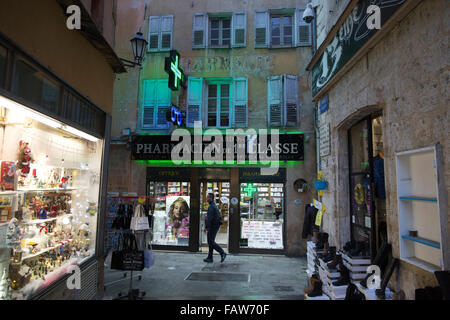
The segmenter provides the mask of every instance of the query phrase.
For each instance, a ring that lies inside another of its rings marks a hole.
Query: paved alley
[[[188,253],[156,251],[155,266],[151,269],[133,273],[133,288],[146,292],[144,299],[158,300],[303,300],[303,289],[307,283],[306,266],[306,258],[293,258],[275,255],[228,255],[224,263],[220,264],[220,256],[214,255],[214,263],[209,264],[202,261],[207,255],[203,253]],[[124,279],[124,272],[110,269],[108,265],[105,269],[105,299],[112,299],[117,297],[119,293],[127,295],[130,285],[130,272]],[[140,281],[138,275],[143,275]]]

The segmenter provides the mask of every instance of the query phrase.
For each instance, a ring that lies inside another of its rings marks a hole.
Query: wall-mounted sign
[[[180,111],[176,106],[173,106],[167,111],[166,116],[166,120],[173,123],[175,125],[181,126],[184,124],[185,118],[185,113],[184,111]]]
[[[132,146],[132,160],[172,160],[172,149],[181,142],[172,141],[170,135],[138,135],[133,137]],[[304,134],[279,134],[278,143],[274,146],[273,150],[278,152],[278,161],[304,161]],[[203,155],[204,151],[212,143],[209,141],[202,141],[198,143],[195,137],[191,134],[189,148],[185,151],[190,153],[191,157],[191,161],[194,161],[196,153],[201,151]],[[239,139],[235,138],[232,147],[234,150],[234,160],[237,161],[238,150],[242,149],[238,146]],[[223,134],[223,146],[222,150],[227,150],[227,140],[225,134]],[[245,150],[245,159],[248,161],[250,157],[249,149],[246,145]],[[262,149],[259,136],[256,141],[259,151]],[[223,151],[223,161],[226,162],[228,153]],[[256,149],[254,154],[258,154]],[[201,143],[201,146],[196,145]],[[236,163],[231,164],[235,165]]]
[[[180,54],[175,50],[170,50],[170,56],[165,58],[165,70],[169,75],[169,88],[174,91],[178,90],[180,85],[186,88],[185,81],[185,76],[183,71],[180,66]]]
[[[261,183],[282,183],[286,181],[286,168],[280,168],[276,174],[272,175],[261,175],[259,168],[239,168],[239,179],[240,183],[246,182]]]
[[[189,168],[175,168],[147,167],[147,180],[150,181],[190,181],[191,177],[191,172]]]
[[[326,156],[330,154],[330,124],[328,123],[321,126],[320,125],[319,131],[320,147],[319,145],[320,151],[320,156],[322,157]]]
[[[369,29],[367,25],[367,20],[371,15],[367,10],[369,6],[375,3],[379,6],[381,17],[381,27],[387,21],[406,0],[380,0],[376,1],[368,0],[360,0],[343,24],[318,61],[314,66],[312,72],[312,86],[313,98],[355,54],[378,30],[376,29]]]
[[[238,200],[236,197],[233,197],[231,200],[231,204],[233,205],[237,205],[239,201]]]
[[[328,94],[324,96],[320,101],[320,112],[321,114],[327,111],[329,107],[329,101]]]
[[[252,183],[250,183],[245,187],[243,189],[244,191],[246,196],[248,197],[252,197],[253,193],[257,192],[258,190],[258,188],[254,187]]]

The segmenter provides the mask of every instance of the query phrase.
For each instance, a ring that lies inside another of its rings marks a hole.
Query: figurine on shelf
[[[27,177],[30,172],[30,166],[33,161],[34,161],[31,154],[31,148],[29,147],[29,143],[20,140],[19,159],[17,163],[16,168],[20,170],[20,176],[24,179]]]
[[[39,219],[47,219],[48,206],[45,206],[40,208],[38,216],[39,216]]]
[[[87,210],[86,209],[86,213],[89,213],[90,216],[95,216],[95,215],[97,212],[97,207],[96,202],[89,202],[89,206]]]
[[[12,218],[9,223],[8,226],[7,234],[6,239],[7,239],[7,243],[6,243],[8,248],[15,248],[20,249],[20,242],[22,234],[19,224],[19,222],[16,218]]]
[[[59,208],[58,207],[56,204],[52,204],[51,206],[50,215],[51,218],[56,218],[58,215]]]
[[[61,181],[59,185],[60,188],[65,188],[63,189],[67,188],[69,178],[68,180],[68,176],[63,176],[61,179]]]

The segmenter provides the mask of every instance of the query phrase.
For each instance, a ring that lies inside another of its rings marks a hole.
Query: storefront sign
[[[190,169],[186,168],[165,168],[151,167],[147,167],[147,180],[152,181],[190,181],[191,175]]]
[[[184,124],[185,118],[185,112],[181,111],[175,106],[173,105],[167,112],[166,116],[166,120],[173,123],[175,125],[181,126]]]
[[[239,175],[241,183],[245,182],[260,183],[282,183],[286,181],[286,168],[280,168],[276,174],[272,175],[261,175],[259,168],[239,168]]]
[[[323,125],[319,128],[320,146],[320,156],[322,157],[326,156],[330,154],[330,127],[329,123]]]
[[[172,160],[172,149],[181,142],[171,141],[171,135],[147,135],[145,136],[135,136],[132,143],[132,160]],[[304,134],[280,134],[278,143],[273,148],[273,152],[277,152],[279,161],[304,161]],[[195,152],[200,149],[195,138],[191,135],[191,142],[189,150],[192,160],[196,159]],[[232,146],[234,150],[234,160],[237,161],[237,155],[238,149],[242,149],[238,145],[238,139],[235,138]],[[211,145],[211,141],[201,141],[202,156],[207,147]],[[245,160],[249,160],[250,156],[247,140],[245,148]],[[224,134],[223,141],[223,146],[222,151],[227,150],[227,140]],[[223,161],[226,165],[227,156],[227,152],[223,152]],[[262,148],[259,142],[259,134],[258,136],[258,149],[260,152]],[[270,144],[270,139],[268,143]]]
[[[258,191],[259,190],[255,187],[254,187],[252,183],[250,183],[244,188],[242,189],[245,191],[245,195],[248,197],[251,197],[253,194],[254,193]]]
[[[370,5],[374,4],[373,0],[360,0],[338,31],[335,37],[327,47],[318,61],[314,66],[312,72],[312,88],[313,96],[315,96],[357,52],[378,30],[375,28],[370,30],[367,25],[367,21],[371,14],[368,9]],[[378,0],[374,2],[381,10],[381,26],[383,26],[386,22],[406,0]]]
[[[170,50],[170,56],[165,58],[165,70],[169,75],[169,88],[174,91],[178,90],[180,85],[185,86],[185,76],[183,71],[180,67],[180,54],[175,50]]]

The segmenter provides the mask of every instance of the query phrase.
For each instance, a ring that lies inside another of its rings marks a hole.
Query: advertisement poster
[[[283,249],[282,227],[282,223],[278,222],[258,221],[243,221],[242,230],[242,238],[248,239],[248,247],[252,248]]]
[[[165,230],[168,231],[175,231],[178,237],[183,237],[187,238],[189,235],[189,224],[190,202],[190,196],[168,196],[166,199],[166,214],[168,218],[168,228],[171,228],[173,230]]]

